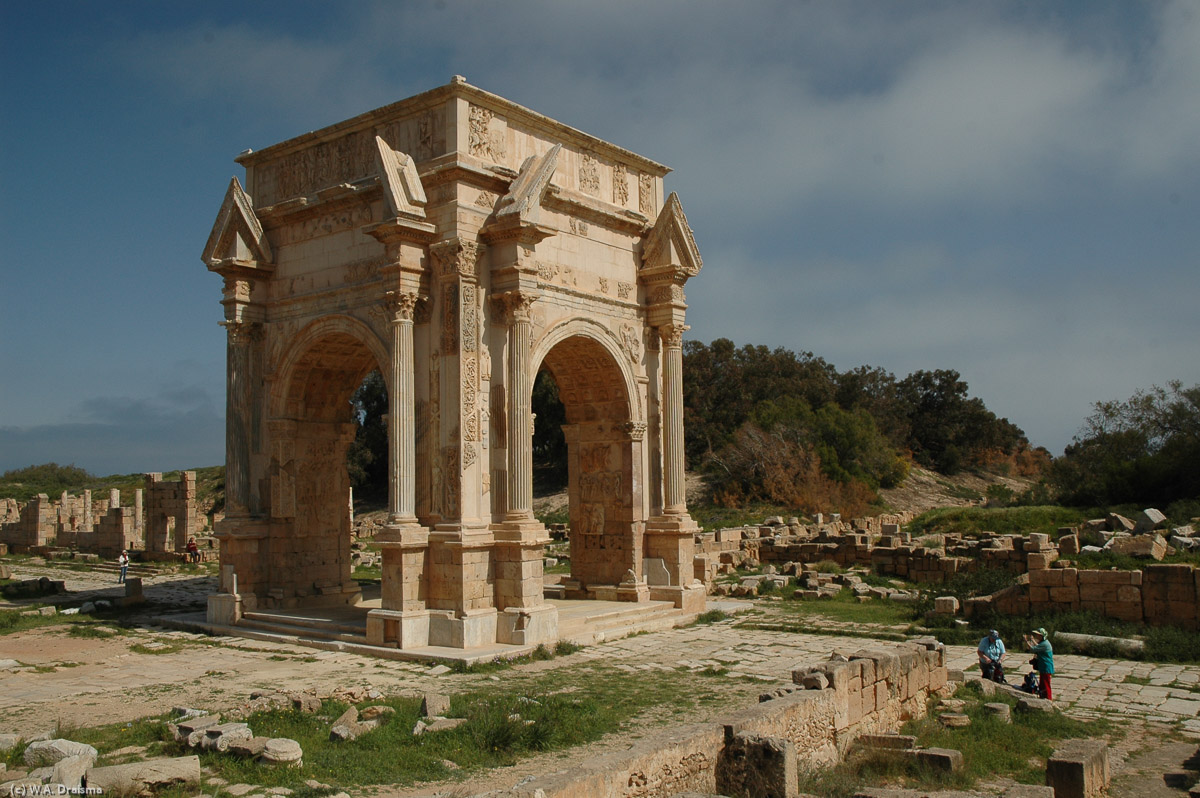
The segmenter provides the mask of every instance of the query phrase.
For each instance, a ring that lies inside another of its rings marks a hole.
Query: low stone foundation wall
[[[835,764],[859,735],[893,731],[907,719],[924,716],[929,696],[947,684],[944,650],[937,641],[929,641],[866,649],[820,664],[797,667],[793,672],[793,686],[779,689],[756,706],[732,713],[717,722],[689,725],[654,738],[641,740],[633,748],[598,758],[584,768],[544,775],[513,788],[486,794],[508,798],[666,798],[681,792],[714,793],[731,789],[730,781],[744,771],[733,759],[743,759],[746,745],[766,745],[774,753],[786,751],[788,770],[794,772],[797,762],[805,766]]]
[[[1174,625],[1189,629],[1200,629],[1200,568],[1184,564],[1155,564],[1136,571],[1088,570],[1072,568],[1052,568],[1029,571],[1027,582],[983,599],[973,599],[968,602],[968,614],[989,606],[998,612],[1009,614],[1028,614],[1032,612],[1083,610],[1096,612],[1106,617],[1155,625]]]

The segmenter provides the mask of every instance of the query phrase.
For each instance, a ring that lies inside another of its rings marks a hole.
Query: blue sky
[[[448,82],[452,75],[673,167],[667,188],[679,192],[706,264],[688,290],[690,336],[813,351],[843,370],[869,363],[903,376],[917,369],[956,368],[988,406],[1058,454],[1097,400],[1118,399],[1171,379],[1200,383],[1200,5],[1194,2],[791,2],[235,2],[0,2],[0,471],[53,460],[104,474],[203,466],[223,462],[224,349],[219,282],[198,259],[240,151],[271,144]]]

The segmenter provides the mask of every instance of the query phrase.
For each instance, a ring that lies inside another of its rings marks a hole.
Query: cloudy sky
[[[0,471],[53,460],[102,474],[212,465],[223,461],[224,348],[219,281],[198,259],[241,150],[256,149],[448,82],[452,75],[668,165],[706,263],[688,289],[690,336],[813,351],[843,370],[869,363],[903,376],[917,369],[956,368],[988,406],[1058,454],[1097,400],[1118,399],[1167,380],[1200,381],[1200,2],[905,2],[877,1],[595,2],[59,2],[0,4]]]

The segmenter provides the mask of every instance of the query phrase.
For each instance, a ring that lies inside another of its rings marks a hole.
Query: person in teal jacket
[[[1026,645],[1033,654],[1032,665],[1039,675],[1039,691],[1042,698],[1052,701],[1051,677],[1054,673],[1053,649],[1047,638],[1046,628],[1040,628],[1023,637]]]

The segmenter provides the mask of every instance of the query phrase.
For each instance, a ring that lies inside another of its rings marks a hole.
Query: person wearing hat
[[[129,563],[129,558],[127,550],[123,550],[118,559],[118,563],[120,570],[118,583],[121,584],[125,583],[126,579],[126,575]]]
[[[1024,642],[1034,656],[1030,664],[1038,672],[1041,697],[1052,701],[1051,677],[1054,672],[1053,650],[1049,641],[1045,627],[1034,630],[1031,634],[1024,636]]]
[[[1005,682],[1002,660],[1007,652],[998,631],[993,629],[980,642],[977,649],[983,679],[1003,683]]]

